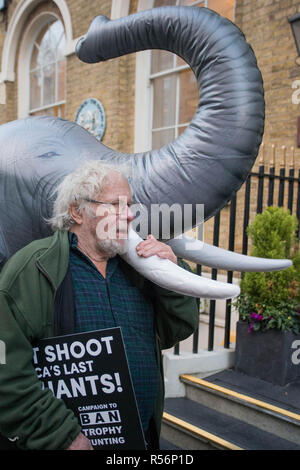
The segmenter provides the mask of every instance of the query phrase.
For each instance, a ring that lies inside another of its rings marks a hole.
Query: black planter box
[[[237,325],[235,366],[235,370],[244,374],[264,380],[268,382],[282,386],[300,379],[300,335],[290,332],[286,332],[272,329],[265,332],[255,331],[248,333],[248,323],[239,321]]]

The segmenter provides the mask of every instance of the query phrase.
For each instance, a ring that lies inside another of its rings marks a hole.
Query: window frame
[[[168,130],[174,129],[174,139],[177,139],[179,135],[179,130],[188,126],[190,122],[180,123],[179,122],[180,92],[180,72],[187,70],[191,70],[191,67],[187,64],[176,66],[177,54],[169,53],[173,55],[173,67],[153,73],[151,73],[151,63],[150,66],[150,73],[148,78],[149,82],[151,98],[151,116],[150,121],[151,125],[150,132],[150,145],[152,149],[153,137],[153,133]],[[154,82],[156,78],[162,78],[170,75],[176,75],[176,86],[175,97],[176,101],[175,106],[175,114],[174,125],[166,126],[155,128],[153,126],[154,93]],[[197,0],[188,5],[189,7],[196,6],[203,3],[202,7],[207,7],[208,3],[208,0]],[[176,6],[180,6],[179,5],[180,0],[176,0]],[[152,51],[151,53],[150,62],[152,58]]]
[[[150,50],[146,51],[141,51],[136,53],[136,66],[135,89],[135,112],[134,153],[140,153],[152,150],[153,110],[153,79],[157,77],[173,73],[179,73],[184,70],[192,70],[188,64],[180,66],[176,69],[170,69],[155,73],[151,73],[151,56],[152,52]],[[139,12],[154,8],[154,0],[138,0],[138,4],[137,11]],[[181,123],[176,128],[175,134],[178,135],[178,128],[185,127],[191,123]],[[202,0],[203,7],[209,8],[209,0]],[[198,0],[188,6],[194,6],[202,2]],[[178,109],[180,101],[180,96],[178,96],[176,106]],[[235,17],[236,1],[234,3],[233,17]],[[167,127],[162,128],[155,129],[159,130],[167,129]],[[170,126],[169,128],[175,128],[175,126]]]
[[[149,78],[151,90],[152,114],[151,119],[151,123],[153,123],[154,94],[154,82],[155,78],[160,78],[165,77],[169,75],[176,75],[176,89],[175,93],[176,99],[175,116],[174,125],[165,126],[157,128],[151,127],[151,146],[152,142],[153,132],[158,132],[160,131],[174,129],[174,138],[176,139],[179,134],[179,129],[189,126],[189,122],[179,124],[179,118],[180,96],[180,72],[187,70],[192,70],[188,64],[181,66],[152,74],[150,74]],[[176,59],[176,55],[174,55],[174,59]]]
[[[40,69],[39,67],[31,68],[31,63],[29,69],[29,91],[30,95],[29,100],[29,107],[28,114],[33,116],[33,114],[44,110],[46,111],[49,109],[59,107],[66,104],[66,99],[62,100],[58,100],[58,77],[59,73],[57,64],[63,60],[57,60],[50,63],[55,65],[55,99],[52,103],[40,106],[36,108],[31,108],[31,73],[36,71]],[[45,35],[54,22],[60,21],[63,27],[65,39],[66,42],[66,35],[64,25],[61,19],[53,15],[53,17],[56,20],[50,24],[50,20],[47,30],[45,31]],[[32,42],[30,57],[30,62],[32,57],[33,52],[35,45],[38,49],[39,47],[36,41],[39,33],[38,31]],[[41,96],[40,95],[40,100],[42,103],[44,96],[44,84],[43,73],[42,75],[42,83],[40,92]],[[64,87],[66,91],[66,73],[64,78],[65,82]]]
[[[42,106],[37,108],[31,109],[30,104],[30,80],[31,60],[34,44],[41,30],[54,19],[54,21],[59,20],[63,26],[66,40],[67,42],[66,31],[63,19],[58,15],[52,11],[44,11],[35,16],[25,29],[20,48],[18,62],[18,117],[19,119],[27,117],[34,113],[39,112],[60,106],[64,110],[66,103],[66,99],[58,101],[49,105]],[[66,91],[67,75],[67,71],[66,69],[65,80],[65,89]],[[65,48],[64,55],[65,61],[67,56]]]

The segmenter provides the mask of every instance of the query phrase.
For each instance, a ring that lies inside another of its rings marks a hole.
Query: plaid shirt
[[[150,419],[153,414],[158,391],[158,367],[156,359],[153,309],[151,303],[143,295],[126,277],[119,265],[119,258],[115,257],[108,260],[105,279],[95,266],[77,247],[78,240],[76,234],[69,232],[70,246],[70,264],[75,296],[75,332],[82,332],[115,327],[121,327],[123,338],[141,420],[144,431],[148,429]]]

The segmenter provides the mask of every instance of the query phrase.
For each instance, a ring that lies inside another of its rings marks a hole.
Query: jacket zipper
[[[42,267],[39,263],[37,260],[36,265],[41,273],[44,275],[50,284],[53,291],[54,292],[56,292],[56,290],[51,279],[48,274]]]
[[[42,267],[39,263],[37,260],[36,265],[38,269],[45,277],[48,281],[50,285],[54,295],[53,296],[53,302],[52,319],[52,328],[54,328],[54,309],[56,293],[56,290],[51,279],[48,274]]]

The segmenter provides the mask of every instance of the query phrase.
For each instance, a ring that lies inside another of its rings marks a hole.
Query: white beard
[[[127,240],[124,241],[124,243],[121,243],[116,240],[112,239],[108,239],[102,240],[98,239],[97,241],[97,245],[101,252],[106,254],[107,255],[111,258],[117,255],[117,254],[121,255],[126,253],[127,251]]]

